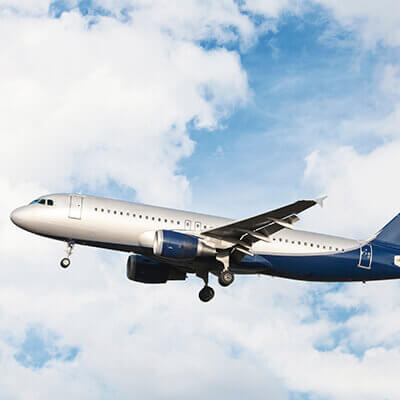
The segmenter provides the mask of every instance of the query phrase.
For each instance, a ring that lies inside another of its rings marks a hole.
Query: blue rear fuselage
[[[394,261],[396,255],[400,255],[400,249],[375,240],[359,248],[331,254],[301,255],[281,254],[277,255],[269,254],[252,256],[245,256],[238,267],[242,270],[254,270],[260,271],[260,267],[264,266],[263,274],[301,280],[314,281],[336,282],[382,280],[400,278],[400,267],[396,265]]]

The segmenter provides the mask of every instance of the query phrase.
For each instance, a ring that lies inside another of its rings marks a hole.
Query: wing
[[[326,196],[313,200],[301,200],[283,207],[245,219],[237,221],[221,226],[201,232],[202,235],[232,243],[232,247],[247,254],[252,254],[249,249],[253,243],[262,240],[268,242],[270,241],[269,236],[278,231],[284,228],[293,229],[292,224],[299,220],[298,214],[317,204],[322,206]]]

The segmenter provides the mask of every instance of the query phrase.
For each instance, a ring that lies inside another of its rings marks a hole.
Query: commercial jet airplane
[[[309,281],[335,282],[380,280],[400,278],[400,213],[370,240],[360,241],[297,230],[292,225],[299,220],[298,214],[317,204],[322,205],[325,197],[314,200],[301,200],[280,208],[238,221],[208,215],[78,194],[52,194],[43,196],[13,211],[10,217],[14,224],[30,232],[67,243],[67,256],[61,260],[61,266],[66,269],[70,264],[70,255],[75,244],[91,246],[128,252],[127,277],[131,280],[144,283],[165,283],[170,280],[185,280],[188,273],[194,273],[204,281],[204,286],[199,293],[200,300],[208,303],[214,296],[214,291],[208,284],[209,273],[216,275],[221,286],[229,286],[234,280],[234,274],[260,274]]]

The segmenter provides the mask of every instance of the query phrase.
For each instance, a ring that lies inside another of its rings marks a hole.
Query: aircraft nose
[[[25,207],[20,207],[14,210],[13,210],[10,216],[11,221],[16,225],[19,226],[23,225],[23,224],[26,219],[26,212]]]

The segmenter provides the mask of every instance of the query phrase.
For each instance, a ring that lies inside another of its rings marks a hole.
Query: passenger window
[[[285,239],[285,242],[288,243],[288,239]]]
[[[120,215],[123,215],[123,212],[121,210]]]
[[[104,212],[104,208],[103,209],[102,207],[101,212]]]
[[[165,223],[167,223],[167,219],[165,219]]]
[[[154,215],[152,218],[153,222],[155,219]]]
[[[329,246],[329,250],[332,250],[332,246]]]
[[[114,214],[117,214],[117,212],[118,211],[114,210]]]
[[[97,206],[96,208],[94,208],[95,211],[99,211],[98,210]]]
[[[290,242],[293,244],[295,244],[295,241]]]
[[[47,201],[47,205],[49,206],[53,206],[54,204],[53,200],[49,199]]]
[[[301,245],[301,241],[298,241],[298,245]]]
[[[307,242],[304,242],[304,245],[307,246]]]
[[[145,216],[146,221],[148,218],[148,216]]]
[[[142,217],[142,215],[139,215],[140,220]]]
[[[282,240],[282,238],[279,238],[280,243]]]
[[[158,218],[158,221],[161,222],[161,218]]]
[[[180,221],[177,221],[177,224],[180,225]]]
[[[310,246],[313,247],[313,243],[311,243]]]
[[[109,209],[106,211],[109,213],[112,211]]]
[[[128,212],[125,214],[128,216],[131,214]]]

